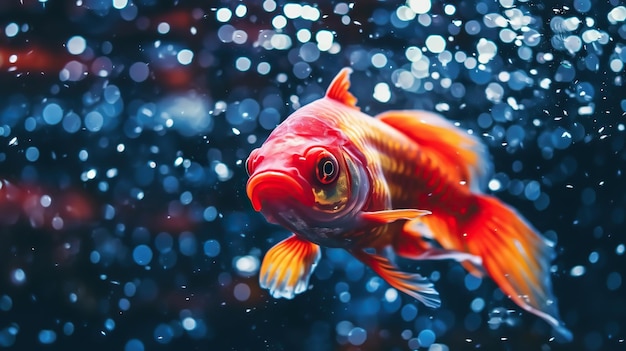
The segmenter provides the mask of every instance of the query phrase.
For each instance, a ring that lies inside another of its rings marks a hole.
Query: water
[[[621,1],[576,0],[563,5],[510,0],[451,3],[432,1],[294,3],[270,0],[234,3],[197,1],[78,1],[73,2],[25,1],[0,5],[0,88],[0,349],[66,349],[84,347],[133,351],[173,349],[259,350],[330,349],[393,350],[420,349],[427,350],[492,349],[610,350],[625,347],[624,237],[626,200],[624,183],[626,104],[623,83],[626,58],[626,8]],[[253,212],[245,193],[245,157],[292,111],[322,96],[331,78],[344,66],[354,67],[352,90],[362,110],[372,115],[390,109],[424,109],[438,111],[484,140],[493,156],[495,171],[488,190],[512,205],[549,238],[558,240],[552,278],[562,317],[575,336],[574,344],[562,345],[552,339],[549,328],[541,319],[521,311],[487,279],[476,280],[452,262],[400,262],[404,267],[432,278],[441,294],[443,307],[433,311],[394,290],[342,250],[326,250],[311,280],[312,289],[293,300],[275,300],[259,287],[257,273],[264,252],[288,234]]]

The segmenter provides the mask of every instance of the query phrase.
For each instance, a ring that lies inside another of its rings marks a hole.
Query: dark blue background
[[[555,6],[529,1],[468,1],[453,5],[433,1],[429,14],[406,21],[397,17],[403,2],[307,3],[318,10],[317,19],[289,18],[280,33],[292,39],[285,50],[264,48],[257,39],[277,15],[285,15],[282,0],[272,9],[271,2],[136,1],[132,6],[122,1],[8,1],[0,3],[0,177],[11,183],[0,188],[0,348],[31,349],[204,350],[404,350],[414,348],[437,350],[610,350],[623,348],[625,330],[624,247],[626,196],[624,177],[624,75],[626,24],[606,16],[621,2],[579,0]],[[494,194],[519,210],[536,228],[558,241],[552,280],[563,319],[575,336],[574,342],[563,346],[550,339],[550,328],[537,317],[521,311],[488,280],[475,281],[453,262],[399,262],[405,269],[415,269],[435,280],[444,305],[438,310],[428,309],[407,296],[395,296],[386,284],[342,251],[327,250],[312,279],[312,290],[291,300],[275,300],[258,287],[255,266],[270,247],[288,234],[253,211],[245,195],[244,158],[265,139],[274,124],[299,106],[320,97],[334,75],[344,66],[354,66],[352,91],[364,111],[374,114],[390,109],[413,108],[437,110],[483,138],[494,160]],[[396,86],[399,72],[412,72],[406,50],[413,45],[421,50],[430,34],[443,36],[452,60],[424,48],[428,72],[412,90]],[[331,30],[339,49],[331,53],[304,46],[295,35],[299,29],[309,29],[314,44],[317,31]],[[495,44],[494,56],[479,67],[466,64],[468,58],[478,58],[483,43]],[[372,96],[377,83],[388,83],[391,99],[382,102]],[[68,49],[69,39],[76,36],[85,39],[85,49],[74,55]],[[222,31],[245,31],[247,39],[238,44]],[[188,65],[176,59],[181,50],[190,50],[194,57]],[[79,202],[86,216],[73,215],[66,207]],[[229,21],[217,21],[217,9],[231,9]],[[379,67],[371,63],[374,54],[383,54],[387,62]],[[504,26],[488,26],[493,15],[503,16]],[[502,39],[506,28],[519,37],[512,42]],[[242,56],[251,62],[248,70],[236,64]],[[237,264],[252,262],[250,273]],[[539,36],[523,39],[529,31]],[[238,17],[237,5],[246,8]]]

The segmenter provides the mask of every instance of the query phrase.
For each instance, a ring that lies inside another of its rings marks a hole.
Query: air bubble
[[[432,345],[434,343],[435,339],[435,334],[432,330],[428,329],[425,329],[419,332],[417,339],[421,347],[428,347]]]
[[[206,221],[210,222],[216,219],[218,212],[217,214],[217,210],[214,206],[210,206],[206,208],[203,213],[203,217]]]
[[[348,334],[348,340],[352,345],[359,346],[363,344],[366,341],[367,337],[367,333],[364,329],[359,327],[354,327],[356,328],[351,329]]]
[[[409,322],[415,319],[417,315],[418,311],[417,307],[415,305],[411,304],[406,304],[401,310],[401,315],[402,319],[406,322]]]
[[[524,189],[524,194],[527,199],[531,201],[535,200],[539,197],[540,193],[540,186],[539,182],[533,180],[533,181],[528,182]]]
[[[299,29],[296,34],[296,38],[302,43],[306,43],[309,42],[312,36],[311,35],[311,31],[305,28],[301,28],[303,29]]]
[[[622,277],[620,273],[618,272],[611,272],[607,277],[607,281],[606,283],[608,290],[613,291],[617,290],[621,287],[622,283]]]
[[[19,26],[16,23],[12,22],[13,23],[9,23],[5,28],[5,35],[10,38],[13,37],[14,37],[18,34],[19,30]]]
[[[138,339],[129,339],[124,346],[124,351],[145,351],[145,348],[142,341]]]
[[[304,79],[308,78],[312,71],[312,70],[309,64],[305,62],[297,62],[293,67],[293,73],[296,77],[300,79]]]
[[[120,10],[125,8],[128,4],[128,0],[113,0],[113,7],[116,9]]]
[[[473,35],[474,35],[478,34],[481,30],[481,26],[479,22],[475,20],[469,20],[465,25],[465,30],[468,34]]]
[[[332,32],[325,30],[321,30],[317,32],[315,37],[317,42],[318,49],[321,51],[328,51],[332,46],[334,38],[334,36]]]
[[[101,113],[96,111],[94,111],[87,113],[84,118],[84,122],[85,126],[89,131],[93,132],[97,132],[101,130],[103,126],[104,120],[104,119]]]
[[[586,270],[584,266],[581,265],[577,265],[577,266],[572,267],[570,271],[570,275],[574,277],[578,277],[584,275]]]
[[[320,52],[316,44],[310,42],[306,42],[300,47],[299,52],[300,57],[306,62],[313,62],[317,61],[320,56]]]
[[[17,285],[22,285],[26,280],[26,275],[24,271],[20,268],[13,270],[11,277],[12,282]]]
[[[171,342],[174,336],[174,332],[170,325],[164,324],[159,324],[154,330],[154,331],[153,335],[156,342],[162,344],[167,344]]]
[[[264,129],[269,130],[273,130],[277,126],[280,121],[280,113],[274,108],[270,107],[262,110],[259,116],[259,123]]]
[[[389,87],[387,83],[382,82],[375,85],[373,97],[380,102],[384,103],[388,102],[391,98],[391,92]]]
[[[147,265],[151,262],[153,255],[152,251],[150,247],[146,245],[138,245],[133,251],[132,257],[136,264],[143,266]]]
[[[44,107],[42,112],[42,116],[45,122],[50,125],[55,125],[59,123],[63,117],[63,110],[58,104],[54,103],[50,103]]]
[[[372,65],[377,68],[382,68],[386,66],[388,61],[387,62],[387,58],[384,54],[380,53],[377,53],[373,55],[371,59]]]
[[[232,12],[227,8],[221,8],[216,11],[216,17],[219,22],[223,22],[223,23],[227,22],[231,19],[232,15]]]
[[[426,38],[425,42],[427,49],[433,53],[440,53],[444,51],[446,47],[446,43],[444,38],[442,36],[436,35],[431,35]]]
[[[574,0],[573,3],[574,8],[578,11],[582,13],[586,13],[586,12],[590,11],[592,5],[590,0]]]
[[[4,311],[5,312],[11,310],[13,306],[13,301],[11,297],[7,295],[2,295],[0,298],[0,311]]]
[[[271,69],[271,65],[269,63],[265,62],[260,62],[257,66],[257,72],[262,75],[268,75]]]
[[[38,335],[39,342],[43,344],[51,344],[55,342],[57,337],[55,332],[52,330],[41,330]]]
[[[38,160],[39,158],[39,151],[37,147],[28,147],[26,150],[25,155],[26,159],[31,162],[34,162]]]
[[[162,22],[157,25],[157,30],[159,34],[167,34],[170,30],[170,26],[169,24],[165,22]]]
[[[177,55],[177,59],[180,64],[184,65],[188,65],[192,62],[194,55],[193,51],[186,49],[182,49],[184,50],[179,51]]]
[[[73,36],[68,40],[66,45],[67,47],[68,52],[73,55],[79,55],[83,53],[87,47],[85,38],[84,38],[80,36]]]
[[[182,320],[182,325],[183,327],[186,331],[190,331],[196,328],[197,324],[196,320],[193,318],[191,317],[187,317]]]
[[[240,57],[235,60],[235,66],[237,69],[238,70],[244,72],[249,70],[251,66],[252,63],[250,59],[246,57]]]
[[[272,26],[277,29],[281,29],[285,27],[287,24],[287,20],[284,16],[280,15],[275,16],[272,21]]]
[[[215,240],[208,240],[204,243],[203,248],[203,250],[206,256],[211,257],[217,257],[219,254],[221,250],[221,246],[219,242]]]
[[[148,77],[150,72],[147,64],[143,62],[136,62],[131,65],[129,69],[129,74],[131,79],[136,82],[141,82],[145,81]]]
[[[254,274],[258,271],[259,267],[259,261],[257,257],[249,255],[239,257],[235,259],[235,263],[234,265],[237,270],[241,275],[245,276],[249,276]]]
[[[74,324],[71,322],[66,322],[63,326],[63,333],[67,336],[69,336],[73,334],[75,329]]]
[[[185,232],[180,234],[179,239],[179,248],[182,255],[188,256],[192,256],[196,253],[197,249],[197,242],[194,234],[190,232]]]
[[[240,284],[235,285],[234,289],[233,294],[238,301],[245,301],[249,299],[251,292],[250,288],[247,284],[243,283],[238,283]]]

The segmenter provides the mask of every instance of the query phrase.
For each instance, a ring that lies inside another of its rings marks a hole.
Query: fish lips
[[[266,206],[288,207],[295,202],[309,207],[314,205],[314,195],[309,185],[304,181],[287,173],[276,171],[265,171],[251,175],[247,184],[247,194],[252,204],[253,208],[257,211],[265,210]]]

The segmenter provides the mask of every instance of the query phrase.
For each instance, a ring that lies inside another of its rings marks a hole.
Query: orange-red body
[[[320,253],[319,245],[344,248],[375,271],[391,285],[432,307],[440,306],[439,296],[431,283],[419,275],[399,271],[384,254],[389,247],[396,255],[411,259],[456,259],[474,275],[488,274],[512,300],[525,309],[542,317],[566,340],[572,336],[559,319],[555,299],[552,295],[549,277],[549,267],[554,249],[518,213],[495,198],[481,193],[491,169],[486,149],[478,139],[459,129],[438,115],[423,111],[389,111],[373,118],[359,111],[355,99],[348,91],[350,69],[344,69],[332,82],[325,97],[299,109],[274,130],[263,145],[251,153],[247,165],[250,175],[247,191],[255,209],[261,211],[270,222],[279,224],[293,231],[294,235],[270,249],[263,261],[260,276],[261,286],[269,288],[273,296],[290,298],[305,290]]]

